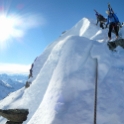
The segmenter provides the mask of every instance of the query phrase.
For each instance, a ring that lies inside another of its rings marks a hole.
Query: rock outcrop
[[[22,124],[24,120],[25,121],[27,118],[27,116],[29,113],[28,109],[15,109],[1,110],[0,108],[0,115],[7,119],[8,120],[10,120],[5,123],[8,124]]]

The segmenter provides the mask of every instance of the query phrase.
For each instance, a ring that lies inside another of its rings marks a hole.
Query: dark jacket
[[[95,24],[98,24],[98,22],[105,23],[107,21],[106,18],[105,18],[100,14],[96,14],[97,19],[97,23]]]

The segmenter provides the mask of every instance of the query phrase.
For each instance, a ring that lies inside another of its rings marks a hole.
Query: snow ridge
[[[123,88],[124,84],[124,50],[119,47],[117,48],[118,52],[114,53],[109,50],[106,44],[107,38],[107,29],[103,30],[96,26],[94,22],[86,18],[84,18],[77,23],[77,24],[67,31],[53,43],[49,45],[41,55],[37,57],[33,64],[33,76],[28,80],[32,83],[28,89],[23,88],[11,94],[0,102],[1,109],[16,108],[24,108],[29,109],[29,113],[28,118],[23,124],[80,124],[89,124],[93,123],[94,113],[94,91],[95,87],[96,67],[96,58],[98,61],[98,120],[97,118],[98,123],[103,124],[107,123],[112,124],[123,124],[124,120],[123,117],[124,113],[121,108],[124,108],[123,102],[124,102],[123,96],[124,92]],[[5,124],[5,121],[1,116],[0,119],[1,124]]]

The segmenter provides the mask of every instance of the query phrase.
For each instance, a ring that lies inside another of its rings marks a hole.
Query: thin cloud
[[[39,27],[45,25],[46,21],[45,18],[44,18],[40,15],[36,14],[32,14],[26,13],[28,14],[20,15],[10,15],[11,20],[12,19],[14,19],[15,22],[14,23],[15,27],[14,25],[14,29],[12,33],[11,32],[11,36],[16,37],[23,37],[25,34],[27,32],[31,29]]]
[[[17,64],[8,64],[0,63],[0,73],[14,74],[29,74],[29,71],[31,67],[31,65],[27,65]]]

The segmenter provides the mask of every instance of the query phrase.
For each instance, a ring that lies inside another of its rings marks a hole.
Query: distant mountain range
[[[4,74],[0,74],[0,99],[2,99],[8,95],[9,93],[17,90],[21,88],[25,85],[26,81],[28,78],[28,76],[26,75],[20,75],[22,74],[18,75],[20,74],[16,75],[17,74],[12,75]]]

